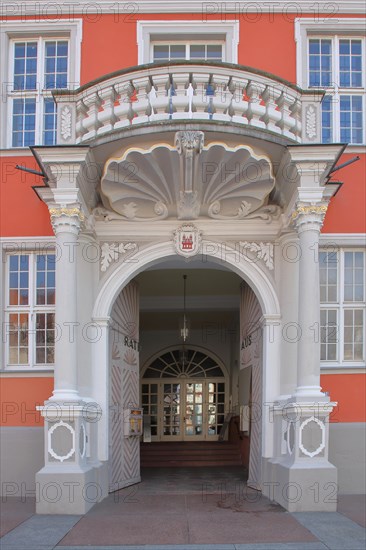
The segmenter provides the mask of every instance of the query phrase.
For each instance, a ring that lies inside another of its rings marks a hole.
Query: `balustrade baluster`
[[[160,75],[153,75],[152,79],[155,92],[156,96],[154,98],[151,94],[150,99],[153,110],[149,120],[168,120],[170,116],[170,99],[169,90],[171,85],[170,76],[166,74]]]
[[[84,103],[82,98],[77,100],[76,109],[76,143],[83,141],[85,135],[88,131],[87,127],[85,124],[88,112],[88,107]]]
[[[280,96],[277,101],[281,114],[281,118],[276,124],[281,130],[283,135],[292,139],[294,139],[294,135],[290,129],[295,125],[295,120],[291,114],[291,107],[294,103],[295,99],[293,95],[288,92],[289,91],[284,90]]]
[[[99,115],[99,120],[102,125],[98,131],[98,135],[104,134],[113,130],[114,126],[118,119],[115,114],[114,110],[114,106],[117,96],[116,90],[113,86],[109,86],[99,90],[99,96],[103,102],[102,108],[103,108]]]
[[[87,113],[88,117],[85,120],[84,127],[88,129],[87,133],[84,136],[84,140],[88,140],[96,137],[98,130],[103,124],[99,121],[99,111],[102,104],[102,100],[99,96],[98,91],[94,91],[84,97],[83,101],[86,106],[88,110]]]
[[[212,66],[197,65],[189,68],[191,72],[182,64],[163,69],[156,67],[135,72],[130,75],[124,74],[101,83],[98,90],[94,84],[90,89],[86,88],[72,99],[76,104],[76,143],[81,143],[114,130],[137,124],[147,124],[151,122],[163,120],[221,120],[268,130],[301,143],[318,139],[320,111],[319,107],[321,96],[309,99],[308,95],[285,84],[248,71],[228,70],[218,66],[212,74]],[[308,121],[309,131],[303,136],[304,120]]]
[[[261,128],[265,128],[266,126],[262,119],[265,113],[266,107],[261,104],[262,94],[266,87],[264,84],[250,80],[246,88],[246,93],[249,100],[248,103],[247,117],[250,126]]]
[[[281,94],[281,90],[280,90],[272,85],[267,85],[265,89],[262,94],[262,99],[265,104],[265,114],[260,118],[265,124],[267,129],[273,132],[278,132],[276,124],[281,118],[281,114],[277,107],[276,101]]]
[[[132,120],[132,124],[136,124],[145,123],[149,121],[149,117],[151,113],[151,108],[148,95],[151,90],[152,86],[149,78],[145,76],[133,80],[133,86],[136,94],[131,97],[134,99],[131,106],[134,114],[135,115]]]
[[[117,106],[115,106],[115,114],[118,119],[114,126],[115,129],[119,129],[130,125],[134,115],[131,105],[131,98],[135,90],[131,82],[130,81],[126,81],[115,84],[115,89],[119,97],[119,101]]]

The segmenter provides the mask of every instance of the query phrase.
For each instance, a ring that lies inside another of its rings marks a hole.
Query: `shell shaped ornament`
[[[117,213],[119,219],[136,222],[167,219],[194,220],[200,218],[229,219],[244,219],[268,204],[268,197],[275,184],[271,162],[265,155],[256,155],[250,146],[241,146],[230,148],[224,144],[215,142],[196,150],[193,155],[187,157],[170,144],[160,144],[147,149],[130,149],[121,158],[112,158],[107,162],[101,182],[101,196],[104,207]]]

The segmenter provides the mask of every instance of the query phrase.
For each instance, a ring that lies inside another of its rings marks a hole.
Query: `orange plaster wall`
[[[247,65],[273,74],[296,84],[296,52],[294,36],[294,26],[293,21],[286,20],[281,14],[275,16],[263,13],[257,22],[249,22],[249,13],[246,18],[240,22],[240,40],[238,50],[238,62],[243,65]]]
[[[366,233],[366,154],[359,154],[360,160],[334,173],[332,177],[333,181],[343,181],[343,185],[335,197],[331,201],[324,222],[322,233]],[[343,154],[338,164],[340,164],[358,155],[355,154]]]
[[[0,234],[3,236],[49,236],[53,235],[50,219],[47,207],[38,197],[32,188],[35,185],[43,186],[43,178],[20,171],[14,167],[18,164],[39,171],[39,167],[33,157],[9,157],[3,156],[0,160],[0,172],[1,176],[0,187]]]
[[[138,14],[125,15],[119,14],[106,14],[97,21],[92,21],[84,17],[83,32],[81,74],[81,83],[83,84],[108,73],[124,68],[137,65],[137,45],[136,20],[197,20],[202,21],[202,32],[205,32],[205,23],[202,19],[202,14]],[[273,73],[294,83],[296,79],[296,57],[293,16],[286,17],[281,14],[242,14],[235,16],[228,14],[226,21],[239,20],[240,28],[238,51],[238,63]],[[221,15],[207,17],[208,20],[221,22]],[[259,46],[258,37],[266,37],[261,41]]]
[[[333,412],[330,419],[331,422],[366,422],[366,404],[365,400],[366,392],[366,374],[323,374],[321,377],[321,383],[322,391],[328,391],[332,401],[338,402],[338,405]]]
[[[35,410],[36,405],[41,405],[51,396],[54,385],[54,379],[51,377],[42,378],[40,377],[28,378],[1,378],[0,382],[1,412],[0,425],[9,427],[14,426],[30,427],[31,426],[39,427],[43,425],[43,420],[39,412]]]

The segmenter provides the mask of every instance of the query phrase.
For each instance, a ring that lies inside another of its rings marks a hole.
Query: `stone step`
[[[225,442],[156,442],[141,444],[141,467],[193,467],[236,466],[242,465],[239,447],[236,444]]]

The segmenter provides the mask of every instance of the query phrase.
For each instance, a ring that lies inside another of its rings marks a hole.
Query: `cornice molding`
[[[333,246],[331,245],[340,246],[351,246],[366,247],[366,233],[351,233],[347,234],[343,233],[321,233],[319,240],[319,246]]]
[[[229,221],[205,220],[197,219],[194,224],[211,240],[216,240],[222,244],[229,239],[236,242],[239,236],[245,235],[246,239],[259,240],[267,240],[272,241],[278,238],[281,232],[282,227],[282,223],[281,219],[275,220],[269,225],[261,220],[239,220]],[[119,240],[121,235],[126,239],[133,239],[139,241],[143,241],[155,239],[164,239],[177,229],[180,220],[169,220],[157,221],[147,227],[146,222],[136,224],[135,222],[113,221],[106,223],[98,220],[95,224],[95,232],[99,240]]]
[[[197,2],[197,0],[186,0],[183,5],[179,0],[142,0],[137,3],[126,0],[115,1],[111,0],[99,0],[95,3],[88,0],[81,0],[77,3],[52,3],[44,1],[11,2],[7,1],[2,3],[0,11],[0,17],[6,19],[6,17],[26,15],[30,16],[44,14],[45,16],[66,14],[75,16],[85,13],[91,17],[104,13],[113,14],[122,18],[127,16],[130,22],[136,21],[139,14],[156,13],[202,13],[203,21],[210,15],[219,15],[225,21],[225,15],[236,15],[243,18],[250,13],[283,13],[287,15],[290,13],[299,16],[303,14],[313,14],[315,19],[335,20],[338,14],[364,14],[364,2],[360,0],[349,1],[333,0],[331,4],[332,12],[326,3],[303,1],[298,3],[280,0],[272,0],[259,4],[255,2],[249,3],[244,7],[235,1],[222,3],[210,2]],[[318,13],[324,13],[322,19]]]

